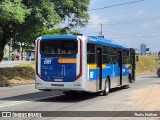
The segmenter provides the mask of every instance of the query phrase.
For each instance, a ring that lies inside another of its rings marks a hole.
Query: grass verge
[[[28,64],[30,65],[26,64],[28,65],[22,65],[15,67],[12,68],[8,67],[4,68],[0,68],[0,87],[2,87],[14,85],[26,84],[27,82],[27,84],[30,83],[34,83],[34,64]]]
[[[140,55],[139,58],[139,60],[136,64],[136,73],[139,74],[155,74],[158,67],[158,63],[159,61],[157,59],[158,57],[154,55]]]

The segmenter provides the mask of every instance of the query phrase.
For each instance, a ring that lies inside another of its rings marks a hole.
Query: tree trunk
[[[4,57],[0,55],[0,63],[2,60],[3,58]]]
[[[2,43],[0,39],[1,44],[0,45],[0,63],[2,60],[4,55],[3,51],[4,51],[5,44],[3,44],[3,41]]]
[[[15,33],[14,28],[15,30],[15,23],[9,23],[5,25],[2,27],[3,34],[1,38],[0,39],[0,63],[2,61],[4,54],[3,52],[6,44],[8,43],[6,42],[9,42],[14,35]]]
[[[0,63],[2,61],[4,54],[4,50],[5,46],[9,40],[10,40],[8,36],[4,34],[2,38],[0,38]]]

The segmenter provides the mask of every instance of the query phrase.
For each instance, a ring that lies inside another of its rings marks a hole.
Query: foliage
[[[21,47],[24,48],[34,43],[35,38],[42,35],[51,34],[56,34],[57,32],[61,34],[62,33],[66,33],[76,26],[83,26],[88,22],[89,16],[87,12],[89,3],[90,3],[90,0],[81,0],[83,1],[77,0],[1,0],[0,3],[0,56],[0,62],[3,56],[3,51],[6,44],[12,39],[13,43],[14,42],[15,46],[20,44]],[[69,23],[66,27],[58,30],[58,28],[59,24],[65,21]]]
[[[71,28],[78,26],[85,26],[88,21],[89,17],[88,12],[87,14],[89,3],[90,5],[90,0],[50,0],[53,1],[55,3],[56,9],[55,9],[56,11],[63,20],[68,22],[68,25],[66,27],[70,29]]]
[[[75,31],[69,31],[65,28],[58,28],[51,30],[46,33],[45,35],[56,35],[63,34],[67,34],[80,35],[80,33]]]
[[[15,30],[17,26],[17,24],[22,24],[25,20],[25,16],[27,16],[30,12],[30,11],[25,5],[21,3],[21,0],[1,0],[0,3],[0,44],[1,42],[0,47],[0,62],[2,59],[3,55],[3,51],[5,46],[10,39],[16,34],[15,31]]]
[[[8,20],[9,22],[18,23],[23,23],[27,14],[29,14],[30,10],[28,9],[27,8],[24,4],[21,3],[21,0],[2,0],[0,4],[0,21],[2,24],[3,25],[8,24]]]
[[[26,19],[24,23],[18,25],[18,29],[16,29],[16,33],[17,33],[14,38],[14,43],[16,44],[20,43],[20,46],[23,48],[27,47],[33,44],[36,37],[40,36],[45,33],[51,28],[52,28],[58,24],[61,20],[61,19],[57,13],[55,12],[54,8],[54,4],[48,1],[39,1],[31,0],[33,1],[27,0],[29,1],[24,0],[24,4],[30,9],[31,12],[32,13],[27,16],[26,15]],[[23,50],[22,51],[23,53]]]

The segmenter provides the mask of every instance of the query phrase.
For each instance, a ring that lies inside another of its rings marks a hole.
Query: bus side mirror
[[[138,62],[139,61],[139,57],[137,55],[136,57],[136,61]]]

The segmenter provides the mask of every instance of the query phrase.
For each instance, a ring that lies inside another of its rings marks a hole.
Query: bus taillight
[[[82,40],[81,39],[77,39],[80,41],[80,60],[79,73],[75,78],[76,81],[80,76],[81,78],[82,72]]]
[[[38,72],[38,68],[39,70],[38,65],[38,58],[39,48],[38,50],[39,46],[39,42],[40,40],[38,38],[36,45],[36,74],[39,78],[43,78],[42,77]]]

